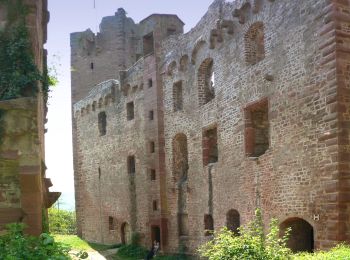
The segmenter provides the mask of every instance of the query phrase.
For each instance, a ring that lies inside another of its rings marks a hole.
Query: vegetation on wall
[[[0,0],[0,4],[4,6],[7,10],[7,22],[4,28],[0,28],[0,100],[7,100],[22,97],[35,96],[39,89],[38,84],[40,81],[45,96],[47,97],[49,89],[49,86],[56,82],[50,78],[46,67],[43,72],[40,72],[35,62],[28,30],[26,26],[26,16],[28,12],[26,7],[23,3],[23,0]]]

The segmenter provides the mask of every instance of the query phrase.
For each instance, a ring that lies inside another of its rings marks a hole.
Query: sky
[[[128,16],[132,18],[137,23],[146,17],[153,13],[172,14],[177,14],[181,20],[185,23],[185,33],[194,27],[200,19],[206,12],[213,0],[49,0],[49,4],[50,20],[48,26],[48,40],[45,46],[48,51],[48,63],[54,74],[58,76],[59,84],[52,89],[49,100],[48,122],[46,126],[48,130],[45,141],[46,155],[47,176],[51,179],[54,185],[50,190],[62,192],[61,201],[63,208],[74,210],[74,204],[73,157],[72,152],[71,121],[70,94],[70,48],[69,37],[72,32],[84,31],[89,28],[95,32],[98,31],[99,25],[102,17],[114,15],[118,8],[123,7],[126,11]]]

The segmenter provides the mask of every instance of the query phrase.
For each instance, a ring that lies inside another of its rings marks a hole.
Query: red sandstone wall
[[[349,132],[348,63],[348,1],[301,0],[255,1],[249,6],[242,7],[244,1],[227,2],[216,0],[196,27],[184,35],[173,36],[161,44],[169,25],[180,23],[174,18],[150,17],[141,22],[139,39],[154,29],[155,53],[140,60],[125,72],[121,72],[120,83],[112,97],[114,101],[105,101],[104,90],[96,88],[89,95],[74,106],[75,116],[73,123],[77,210],[80,233],[89,240],[110,243],[121,240],[121,226],[127,221],[134,231],[141,232],[142,245],[149,245],[152,225],[162,226],[162,246],[165,251],[178,251],[180,241],[185,242],[188,252],[195,252],[198,245],[207,240],[204,230],[204,214],[212,214],[216,231],[226,224],[226,213],[232,209],[238,210],[242,225],[252,219],[255,208],[261,207],[266,225],[273,216],[281,222],[296,217],[306,220],[314,228],[315,248],[327,248],[337,241],[349,240],[348,211]],[[269,130],[269,149],[257,158],[248,158],[246,148],[250,143],[246,128],[249,124],[247,114],[252,104],[267,99]],[[188,236],[178,237],[179,190],[173,167],[173,139],[178,133],[186,134],[189,166],[187,184],[181,188],[185,195],[185,210],[188,215]],[[198,73],[201,62],[210,57],[214,63],[216,97],[204,106],[199,106]],[[264,33],[257,50],[264,44],[264,52],[254,64],[247,64],[245,35],[255,22],[263,23]],[[203,131],[217,127],[218,163],[203,165]],[[89,87],[98,82],[85,74],[90,70],[83,69],[73,76],[72,91],[79,94],[73,103],[88,94]],[[183,90],[183,111],[173,111],[173,84],[181,80]],[[136,155],[135,187],[131,189],[126,160],[128,155]],[[99,137],[97,115],[101,111],[107,112],[107,135]],[[72,63],[76,68],[84,68],[88,59],[84,56],[75,56],[80,50],[73,46]],[[126,121],[126,102],[135,101],[135,120]],[[116,231],[108,231],[108,216],[116,217]],[[149,168],[156,169],[156,182],[149,179]],[[155,154],[149,154],[149,141],[155,141]],[[159,211],[152,211],[153,200],[159,200]],[[130,53],[115,54],[123,60],[128,60]],[[151,123],[147,115],[153,108],[155,118]],[[106,71],[99,73],[97,79],[105,80]],[[148,88],[148,78],[153,78],[153,88]],[[97,103],[96,110],[92,111],[93,101]],[[103,58],[104,65],[112,62]],[[99,180],[98,166],[102,172]]]
[[[236,209],[240,214],[242,223],[246,223],[251,219],[256,207],[262,208],[266,224],[271,217],[277,217],[281,222],[289,218],[298,217],[307,221],[314,227],[315,243],[316,248],[324,248],[339,240],[347,240],[347,236],[342,235],[339,226],[345,227],[338,221],[346,216],[338,208],[340,201],[347,209],[347,197],[339,194],[337,169],[338,161],[338,143],[332,140],[332,134],[336,138],[338,110],[331,100],[334,94],[344,102],[343,90],[341,95],[336,94],[339,86],[336,82],[335,57],[332,47],[325,48],[327,41],[334,42],[334,30],[325,35],[321,33],[323,27],[328,28],[326,16],[328,10],[333,8],[332,2],[316,1],[265,1],[256,11],[246,12],[240,24],[231,13],[242,6],[242,0],[220,6],[220,1],[216,1],[206,15],[192,31],[185,35],[166,42],[163,48],[166,65],[175,60],[178,64],[181,57],[185,54],[192,58],[193,62],[184,73],[175,68],[173,75],[164,75],[165,109],[165,123],[167,184],[169,189],[173,186],[173,192],[168,193],[170,219],[169,229],[171,250],[175,250],[179,239],[177,233],[177,192],[172,177],[172,138],[179,133],[184,133],[188,139],[189,160],[188,187],[189,237],[187,238],[190,251],[194,250],[204,239],[204,214],[208,214],[209,187],[208,178],[208,168],[202,165],[202,130],[217,124],[218,138],[219,162],[212,165],[213,185],[213,213],[215,230],[226,224],[226,213],[231,209]],[[270,133],[270,146],[265,154],[254,160],[247,157],[245,153],[245,131],[244,110],[250,103],[268,98]],[[264,22],[265,59],[254,65],[246,64],[244,35],[254,22]],[[216,98],[201,108],[198,104],[197,75],[199,66],[207,58],[214,59]],[[184,81],[184,111],[173,112],[172,103],[173,83],[180,80]],[[221,10],[223,20],[234,20],[234,32],[231,36],[226,29],[222,29],[222,43],[219,38],[211,37]],[[342,120],[347,111],[345,103],[342,107]],[[346,129],[344,133],[345,144],[349,143]],[[314,216],[319,216],[319,221],[314,220]],[[196,40],[203,43],[195,45]],[[198,50],[192,46],[199,46]]]
[[[5,132],[3,138],[3,142],[0,148],[0,160],[16,165],[16,167],[8,169],[5,167],[4,172],[0,172],[3,176],[9,174],[15,174],[16,178],[15,187],[16,192],[19,197],[13,200],[11,205],[5,202],[0,207],[0,226],[11,222],[22,221],[28,225],[27,233],[34,235],[39,235],[42,231],[42,217],[47,207],[49,207],[49,198],[48,187],[45,180],[44,147],[44,134],[45,130],[44,126],[46,119],[46,100],[40,89],[40,93],[35,97],[18,99],[0,102],[0,106],[5,112]],[[41,72],[42,72],[46,62],[46,51],[43,46],[47,38],[47,25],[49,17],[46,0],[27,0],[23,2],[29,7],[29,11],[26,21],[26,25],[29,30],[35,62]],[[2,22],[1,26],[5,25],[6,19],[4,16],[4,6],[2,6],[0,13],[3,14],[1,18]],[[6,187],[15,183],[4,183]],[[0,190],[8,195],[6,190]]]

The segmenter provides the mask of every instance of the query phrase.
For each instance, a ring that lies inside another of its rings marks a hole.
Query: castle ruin
[[[95,34],[90,30],[71,34],[72,94],[74,161],[78,234],[89,241],[104,243],[129,243],[134,233],[138,233],[142,245],[149,246],[154,239],[161,241],[161,248],[165,253],[183,250],[193,254],[197,247],[211,237],[211,231],[226,226],[233,231],[253,218],[255,209],[261,208],[265,225],[273,216],[279,220],[282,230],[289,226],[293,228],[289,245],[295,251],[309,251],[328,248],[341,241],[350,241],[350,147],[349,143],[350,109],[350,2],[346,0],[239,0],[233,1],[215,0],[198,24],[188,33],[183,33],[184,23],[175,15],[153,14],[138,23],[127,17],[124,9],[118,9],[114,16],[103,18],[99,33]]]

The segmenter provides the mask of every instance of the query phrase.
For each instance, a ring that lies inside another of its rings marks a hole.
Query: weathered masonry
[[[17,222],[24,222],[27,226],[26,233],[33,235],[40,235],[48,224],[47,215],[47,210],[59,197],[61,193],[48,191],[52,184],[50,179],[46,177],[44,139],[47,108],[46,104],[47,98],[43,86],[39,84],[37,91],[24,91],[15,97],[3,98],[3,94],[8,90],[4,86],[0,86],[0,233],[2,233],[6,224]],[[12,33],[6,26],[16,24],[13,17],[19,20],[25,16],[17,9],[11,9],[23,3],[29,11],[25,17],[25,25],[28,30],[31,47],[31,52],[34,64],[41,73],[46,69],[46,61],[47,51],[43,48],[47,38],[47,24],[49,20],[49,14],[47,10],[47,0],[25,0],[21,1],[0,1],[0,29]],[[20,63],[16,68],[21,75],[21,81],[28,81]],[[30,83],[26,83],[26,88],[30,88]],[[2,35],[1,45],[5,42]]]
[[[162,250],[173,253],[181,248],[192,254],[201,243],[207,240],[211,230],[216,230],[225,225],[235,233],[240,225],[252,219],[255,208],[261,207],[265,223],[272,217],[278,218],[282,229],[291,226],[293,230],[289,244],[294,251],[328,248],[340,241],[350,241],[350,147],[349,143],[350,111],[350,2],[342,0],[239,0],[231,2],[215,0],[197,26],[183,35],[183,22],[175,15],[154,14],[135,24],[121,8],[114,16],[102,19],[99,33],[94,34],[89,30],[71,35],[72,60],[72,95],[74,160],[77,212],[80,235],[89,240],[106,243],[129,242],[133,233],[139,233],[143,245],[149,246],[153,239],[160,240]]]

